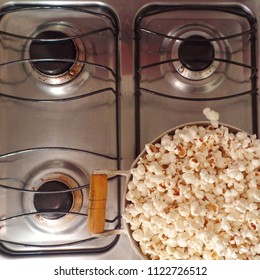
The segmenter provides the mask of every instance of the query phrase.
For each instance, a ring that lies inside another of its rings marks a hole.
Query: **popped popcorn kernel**
[[[243,260],[260,259],[260,140],[244,132],[234,132],[227,127],[219,124],[219,114],[209,108],[205,108],[203,112],[210,122],[209,126],[191,125],[175,130],[174,135],[165,134],[158,143],[146,144],[144,153],[135,166],[131,171],[132,177],[128,184],[128,190],[126,196],[126,207],[123,216],[125,220],[129,225],[132,232],[133,239],[140,244],[141,251],[151,259],[191,259],[228,260],[239,259]]]
[[[219,113],[216,112],[207,107],[207,109],[206,107],[203,111],[204,116],[205,115],[208,120],[210,120],[213,127],[216,128],[218,127]]]

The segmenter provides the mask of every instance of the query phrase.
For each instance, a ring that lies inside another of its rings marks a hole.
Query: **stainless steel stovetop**
[[[203,107],[210,107],[220,113],[221,121],[245,130],[250,133],[257,133],[259,128],[258,71],[259,66],[257,38],[259,34],[260,2],[256,0],[240,1],[129,1],[125,4],[118,0],[99,1],[0,1],[0,7],[0,223],[0,259],[13,256],[75,256],[88,259],[137,259],[127,238],[116,236],[94,239],[87,231],[88,188],[90,175],[95,169],[129,169],[132,162],[146,143],[170,128],[185,122],[201,120]],[[106,229],[121,228],[121,205],[124,183],[121,178],[113,177],[109,181],[109,186],[106,219]]]

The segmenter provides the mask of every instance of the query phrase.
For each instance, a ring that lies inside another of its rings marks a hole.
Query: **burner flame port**
[[[36,193],[34,196],[34,205],[36,210],[40,212],[54,212],[52,213],[48,213],[44,214],[44,213],[40,214],[45,218],[51,220],[60,218],[66,215],[65,214],[59,213],[55,213],[55,211],[59,212],[69,212],[73,204],[73,196],[69,190],[71,189],[67,185],[62,182],[58,181],[49,181],[44,183],[39,187],[37,191],[42,193]],[[54,191],[54,193],[49,193],[50,191]]]
[[[178,51],[178,55],[180,60],[184,67],[192,71],[202,71],[208,68],[212,63],[214,59],[214,48],[211,43],[210,41],[203,37],[198,35],[194,35],[189,37],[180,44]]]
[[[76,60],[76,47],[73,41],[67,35],[62,32],[58,31],[43,31],[36,36],[34,42],[33,40],[31,44],[29,50],[30,57],[32,61],[33,66],[40,72],[47,75],[60,75],[69,70],[73,66],[73,62],[65,61],[60,60]],[[38,59],[49,60],[40,62],[34,61]],[[47,39],[51,41],[43,41]]]
[[[30,62],[30,72],[33,77],[47,84],[54,85],[61,85],[71,81],[80,74],[84,66],[85,57],[86,57],[84,45],[76,31],[66,26],[58,25],[58,27],[54,26],[48,26],[44,29],[39,31],[29,43],[28,47],[28,51]]]

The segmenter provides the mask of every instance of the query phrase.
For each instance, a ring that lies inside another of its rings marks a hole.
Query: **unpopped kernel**
[[[132,231],[132,236],[139,243],[142,253],[152,259],[260,259],[260,140],[243,132],[234,133],[224,126],[218,124],[219,114],[207,107],[203,112],[211,123],[207,126],[186,126],[175,131],[174,135],[164,135],[159,143],[146,145],[144,155],[139,160],[136,167],[131,170],[132,178],[128,185],[128,191],[126,197],[128,201],[125,211],[124,216]]]

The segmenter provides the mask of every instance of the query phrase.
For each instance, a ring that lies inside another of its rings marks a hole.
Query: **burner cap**
[[[207,40],[202,36],[198,35],[194,35],[189,37],[184,41],[180,44],[179,48],[178,53],[179,58],[184,67],[192,71],[201,71],[206,69],[212,64],[214,57],[214,48],[211,43],[211,42]]]
[[[34,196],[34,205],[36,210],[39,211],[44,212],[44,211],[48,212],[55,211],[66,212],[70,211],[71,208],[73,204],[73,196],[71,192],[65,192],[61,193],[49,193],[45,194],[37,193]],[[69,190],[70,188],[65,184],[61,182],[57,181],[48,181],[40,186],[37,191],[44,192]],[[61,218],[61,217],[65,216],[65,214],[55,213],[47,213],[45,214],[41,214],[44,218],[52,220]]]
[[[56,41],[44,41],[34,40],[30,45],[29,50],[29,54],[31,59],[70,59],[75,60],[77,55],[76,47],[72,39]],[[71,68],[74,63],[72,62],[50,61],[44,62],[31,62],[38,71],[46,75],[50,75],[55,76],[60,75],[67,71]],[[40,33],[34,38],[39,39],[53,39],[70,38],[62,32],[58,31],[44,31]]]

